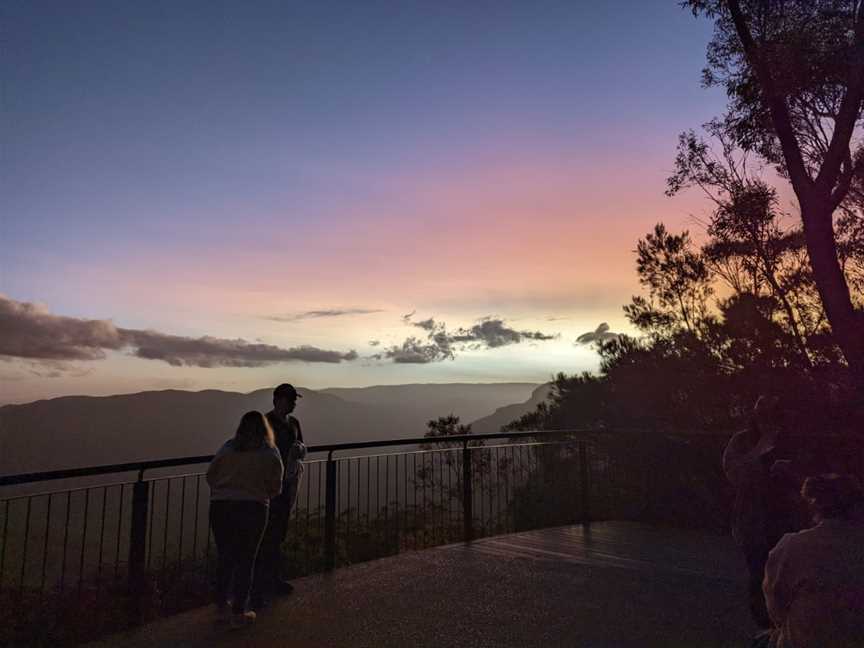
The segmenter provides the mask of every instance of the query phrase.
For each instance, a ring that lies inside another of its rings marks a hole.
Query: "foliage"
[[[637,271],[640,283],[648,289],[649,295],[647,299],[638,296],[624,309],[628,319],[639,329],[647,333],[661,335],[682,329],[694,334],[706,316],[707,300],[713,292],[707,267],[703,259],[693,251],[688,231],[675,235],[668,233],[664,225],[659,222],[651,233],[637,243]]]
[[[647,294],[637,296],[623,309],[641,335],[596,344],[601,360],[599,374],[557,375],[549,400],[509,425],[505,430],[587,428],[679,432],[721,431],[743,426],[750,407],[760,393],[779,394],[798,432],[825,431],[826,422],[851,431],[855,424],[853,391],[856,387],[836,345],[826,330],[818,299],[797,255],[800,249],[771,208],[773,198],[756,182],[748,199],[726,196],[720,200],[704,245],[698,250],[686,232],[672,235],[660,224],[637,245],[637,272]],[[725,244],[735,249],[725,252],[730,261],[721,268],[712,259]],[[745,276],[730,282],[733,270]]]
[[[724,153],[737,147],[774,167],[793,187],[800,209],[801,230],[784,241],[775,231],[773,239],[790,248],[801,240],[810,268],[799,275],[813,299],[797,312],[791,299],[784,299],[785,286],[771,286],[791,325],[801,354],[808,355],[805,337],[821,327],[823,338],[829,327],[835,345],[856,376],[860,394],[864,389],[864,341],[859,331],[864,319],[861,309],[861,187],[864,180],[864,149],[859,146],[864,90],[864,17],[858,0],[688,0],[682,4],[714,21],[714,34],[708,48],[703,84],[724,88],[729,99],[726,114],[710,123],[708,131],[723,143]],[[763,215],[770,226],[772,188],[724,173],[725,187],[732,199],[739,228],[732,236],[752,240],[754,232],[746,229],[760,222],[750,216]],[[775,250],[765,248],[754,250],[760,274],[768,280]],[[679,168],[703,161],[704,145],[685,146],[686,154],[677,159]],[[690,179],[700,186],[703,180],[716,181],[718,177],[712,164],[703,164]],[[674,177],[669,190],[676,191],[681,185]],[[748,206],[740,200],[758,199]]]

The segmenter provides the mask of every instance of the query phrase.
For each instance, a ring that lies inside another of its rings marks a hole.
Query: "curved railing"
[[[726,532],[731,491],[720,470],[722,450],[730,434],[667,434],[660,431],[554,430],[427,438],[423,437],[312,446],[284,547],[289,573],[299,576],[405,551],[529,529],[607,519],[626,519]],[[80,640],[207,602],[214,553],[208,526],[209,493],[202,469],[212,456],[205,455],[0,477],[0,644]],[[831,436],[790,439],[797,461],[808,470],[830,469],[864,474],[864,439]]]
[[[0,625],[27,627],[31,615],[39,631],[46,632],[46,619],[63,635],[76,609],[91,616],[107,606],[114,609],[111,627],[141,622],[158,612],[169,612],[202,602],[214,553],[208,526],[209,491],[202,471],[194,468],[210,462],[212,454],[6,476],[0,477],[0,606]],[[595,433],[584,429],[483,434],[432,438],[422,437],[311,446],[285,549],[294,574],[304,574],[394,553],[538,526],[536,511],[531,511],[532,483],[553,484],[573,498],[564,513],[546,522],[559,524],[589,520],[589,441]]]

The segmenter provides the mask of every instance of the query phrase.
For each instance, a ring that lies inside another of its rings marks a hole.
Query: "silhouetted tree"
[[[435,499],[435,493],[444,493],[446,498],[453,499],[461,503],[463,498],[463,458],[460,450],[463,446],[463,442],[439,442],[421,445],[421,449],[430,451],[430,457],[439,456],[439,470],[436,478],[434,458],[429,466],[425,460],[417,471],[416,478],[419,483],[426,485],[430,498]],[[435,439],[472,434],[471,425],[461,424],[460,417],[452,414],[427,421],[426,438]],[[472,477],[475,489],[479,489],[484,477],[490,471],[490,461],[488,453],[481,450],[476,450],[472,452]],[[469,442],[473,448],[481,448],[484,444],[482,440]]]
[[[637,271],[640,283],[648,289],[648,297],[634,296],[631,304],[625,307],[625,313],[631,322],[645,333],[663,335],[682,329],[697,336],[701,325],[707,316],[708,300],[713,291],[710,282],[710,275],[703,259],[693,248],[688,231],[675,235],[669,233],[663,224],[659,222],[651,233],[637,242]]]
[[[685,187],[698,187],[716,205],[706,231],[711,238],[702,249],[702,257],[713,275],[722,281],[739,296],[748,293],[758,297],[769,295],[777,306],[804,361],[809,362],[808,337],[825,331],[824,313],[804,253],[804,237],[799,228],[787,226],[787,218],[779,211],[776,190],[763,181],[747,164],[747,153],[739,150],[728,138],[720,124],[715,121],[705,125],[707,132],[718,142],[719,154],[704,140],[691,131],[680,135],[675,173],[667,180],[667,195],[673,196]]]
[[[859,127],[864,96],[864,18],[859,0],[688,0],[683,3],[695,13],[714,20],[716,30],[707,50],[708,64],[702,76],[705,86],[723,86],[729,98],[727,113],[717,122],[727,136],[745,151],[757,153],[789,180],[799,203],[804,236],[814,281],[835,339],[859,382],[864,379],[864,338],[861,334],[862,317],[853,300],[836,231],[840,217],[861,220],[854,201],[855,188],[861,185],[864,154],[852,145],[854,132]],[[848,221],[838,228],[849,229]]]

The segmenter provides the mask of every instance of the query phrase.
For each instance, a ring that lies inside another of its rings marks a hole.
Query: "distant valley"
[[[250,409],[265,411],[271,407],[271,391],[266,389],[246,394],[214,390],[196,392],[169,390],[103,397],[73,396],[0,407],[0,475],[212,453],[231,434],[242,413]],[[421,384],[314,390],[302,389],[297,413],[309,444],[317,444],[423,436],[427,420],[452,413],[473,424],[475,433],[496,432],[503,425],[531,410],[548,395],[549,386],[530,383],[505,383]]]

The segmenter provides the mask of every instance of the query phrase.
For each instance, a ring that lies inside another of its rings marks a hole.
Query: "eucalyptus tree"
[[[726,113],[718,122],[728,137],[745,151],[756,153],[788,179],[797,199],[812,277],[834,337],[847,362],[860,381],[864,380],[864,318],[850,286],[848,255],[838,243],[838,234],[860,229],[861,211],[854,202],[864,179],[864,152],[858,143],[864,98],[864,18],[861,0],[687,0],[681,4],[714,21],[715,30],[708,47],[703,84],[725,88],[729,100]]]

